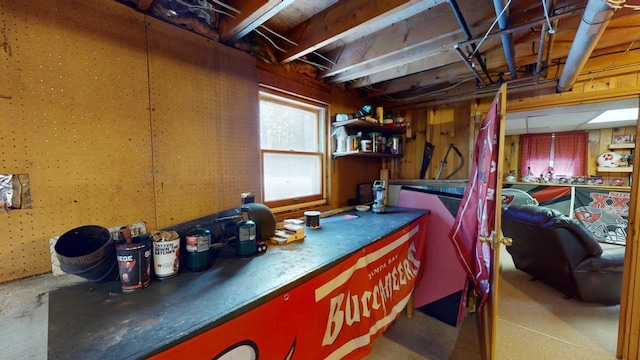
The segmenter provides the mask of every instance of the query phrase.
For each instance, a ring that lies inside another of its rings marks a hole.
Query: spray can
[[[212,260],[210,249],[211,243],[211,234],[209,230],[203,229],[200,225],[196,225],[196,228],[188,232],[185,237],[185,247],[187,255],[187,268],[191,271],[197,272],[205,270],[211,266]]]
[[[253,256],[256,252],[256,224],[248,216],[248,208],[242,206],[241,211],[244,218],[236,224],[236,255],[240,257],[248,257]]]

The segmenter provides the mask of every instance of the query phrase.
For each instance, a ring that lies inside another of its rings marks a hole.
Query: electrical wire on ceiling
[[[230,10],[236,13],[236,14],[240,14],[241,13],[240,10],[237,9],[221,1],[217,0],[206,0],[207,2],[215,4],[221,6]]]
[[[551,34],[555,34],[556,30],[557,29],[554,29],[551,23],[549,16],[549,10],[547,7],[547,5],[546,0],[541,0],[543,7],[544,11],[544,15],[547,23],[548,29],[548,33]]]
[[[235,16],[229,13],[222,10],[216,9],[215,7],[211,6],[204,6],[192,4],[182,0],[174,0],[178,3],[185,6],[190,7],[206,10],[207,10],[219,13],[235,18]]]
[[[286,53],[286,50],[280,47],[270,38],[266,35],[261,32],[257,29],[254,29],[254,31],[268,41],[276,50]],[[319,64],[302,57],[297,59],[298,60],[303,62],[317,67],[322,70],[329,70],[330,68],[324,65]],[[260,28],[266,30],[277,37],[294,45],[298,45],[296,43],[279,34],[263,25],[261,25]],[[315,52],[312,53],[331,63],[335,66],[335,64],[325,57]]]
[[[513,0],[509,0],[500,13],[496,18],[479,43],[474,51],[470,56],[474,56],[483,43],[487,38],[495,26],[508,8],[512,1]]]
[[[175,0],[181,4],[187,6],[209,10],[226,15],[235,19],[235,15],[229,13],[215,8],[214,6],[208,7],[191,4],[181,0]],[[267,41],[277,50],[281,52],[286,52],[286,50],[278,46],[270,37],[256,29],[253,29],[256,33]],[[295,46],[299,45],[291,40],[266,27],[265,25],[259,25],[260,28],[285,41]],[[241,14],[239,10],[232,7],[217,0],[205,0],[209,3],[213,3],[222,6],[239,14]],[[299,60],[312,65],[316,66],[322,70],[327,70],[331,68],[308,60],[300,58]],[[337,64],[320,53],[314,51],[313,54],[328,62],[333,65]]]
[[[615,63],[619,60],[626,54],[631,51],[631,50],[636,42],[640,40],[640,36],[636,38],[635,38],[626,49],[622,52],[612,61],[610,65],[606,66],[603,68],[596,71],[596,74],[600,73],[614,69],[614,67]],[[589,81],[593,81],[597,76],[595,74]],[[623,65],[622,67],[627,67]]]
[[[282,52],[286,52],[286,50],[281,48],[274,43],[276,42],[273,41],[267,36],[261,32],[257,29],[252,30],[254,31],[259,35],[261,36],[266,40],[277,50],[278,50]]]

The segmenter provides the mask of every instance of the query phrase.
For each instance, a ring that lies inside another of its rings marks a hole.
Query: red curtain
[[[534,177],[538,178],[542,174],[546,175],[552,166],[554,176],[559,175],[572,176],[587,175],[587,158],[588,136],[588,132],[567,132],[554,134],[549,133],[543,134],[521,135],[520,140],[520,161],[519,178],[525,177],[530,166]]]
[[[554,175],[579,176],[586,176],[588,171],[587,164],[588,136],[588,132],[572,132],[568,133],[556,133],[555,150]]]
[[[519,162],[520,166],[519,173],[519,179],[527,175],[528,168],[530,168],[535,178],[537,178],[542,174],[546,175],[547,174],[551,159],[552,133],[543,134],[520,135],[520,158]]]

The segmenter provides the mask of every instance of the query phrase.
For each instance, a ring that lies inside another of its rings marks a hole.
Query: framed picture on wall
[[[358,204],[364,204],[369,203],[373,201],[372,187],[372,183],[363,183],[358,185]]]
[[[615,144],[630,144],[634,142],[634,136],[631,134],[621,134],[619,135],[615,135],[614,134],[612,143]]]

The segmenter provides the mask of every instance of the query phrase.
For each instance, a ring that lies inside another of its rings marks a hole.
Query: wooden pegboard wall
[[[255,72],[255,59],[246,54],[223,46],[187,31],[176,30],[175,26],[148,18],[149,56],[149,76],[151,88],[152,120],[155,186],[158,226],[164,227],[240,205],[240,194],[244,192],[254,192],[258,202],[260,189],[258,119],[258,90]]]
[[[79,226],[91,224],[109,226],[144,221],[151,230],[240,205],[240,193],[252,191],[260,202],[260,187],[257,88],[254,59],[248,55],[225,47],[182,29],[142,15],[117,2],[71,0],[56,8],[45,2],[24,3],[17,1],[0,3],[2,18],[2,36],[8,46],[0,50],[3,70],[9,75],[0,79],[0,113],[7,126],[0,129],[1,150],[0,169],[3,173],[26,173],[30,175],[33,209],[14,211],[0,219],[5,236],[0,244],[0,282],[21,278],[50,271],[49,239]]]
[[[32,209],[11,211],[7,216],[0,216],[3,239],[0,243],[0,282],[50,271],[49,238],[85,224],[112,225],[143,220],[153,220],[153,193],[151,187],[151,141],[149,127],[145,42],[142,16],[114,1],[66,1],[64,6],[53,6],[48,2],[3,1],[0,5],[2,34],[5,46],[1,52],[3,78],[0,91],[0,112],[2,117],[0,171],[8,173],[28,173],[31,179]],[[138,206],[147,203],[152,206]]]

